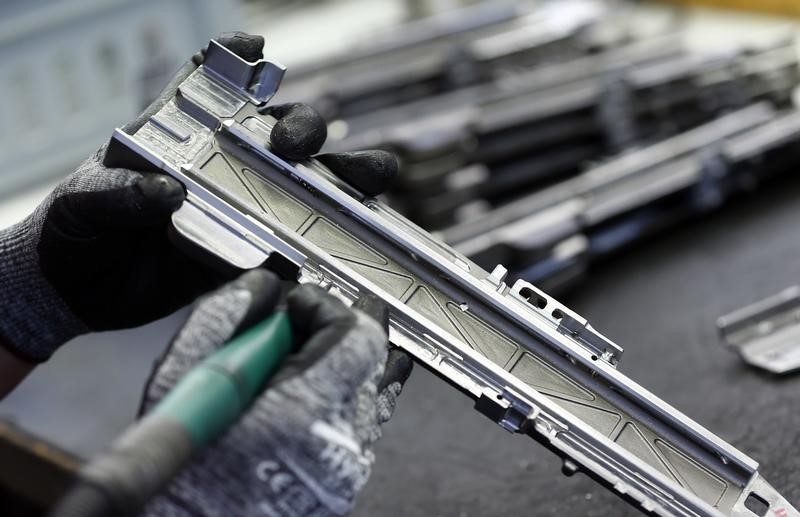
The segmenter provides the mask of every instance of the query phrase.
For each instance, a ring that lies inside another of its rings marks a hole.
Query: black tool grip
[[[193,448],[191,440],[183,427],[178,423],[165,418],[146,418],[141,424],[133,427],[116,441],[108,452],[104,453],[83,468],[76,484],[51,513],[49,517],[121,517],[137,515],[151,499],[170,483],[173,478],[191,458]]]

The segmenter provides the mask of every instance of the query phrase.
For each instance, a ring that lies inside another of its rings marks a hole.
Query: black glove
[[[271,148],[281,155],[292,160],[302,160],[319,152],[327,136],[327,127],[321,116],[310,106],[302,104],[285,104],[276,106],[268,106],[261,110],[261,114],[268,114],[278,119],[270,136]],[[322,154],[315,157],[340,177],[367,195],[376,196],[382,193],[391,185],[398,173],[398,165],[394,154],[381,150],[368,150],[351,152]]]
[[[371,297],[359,302],[354,312],[316,286],[300,286],[289,295],[288,307],[295,337],[302,344],[298,352],[291,356],[245,415],[224,436],[183,471],[170,487],[150,504],[144,513],[147,517],[246,515],[328,516],[350,513],[357,492],[365,484],[374,462],[373,445],[380,437],[382,425],[389,420],[412,365],[409,358],[396,349],[387,353],[387,311],[382,302]],[[154,373],[145,393],[144,410],[153,407],[186,372],[230,339],[237,330],[266,317],[275,305],[278,279],[263,270],[252,271],[200,301]]]
[[[43,362],[64,342],[84,332],[133,327],[167,315],[225,280],[220,274],[196,262],[173,247],[166,235],[171,213],[182,204],[185,194],[182,186],[171,177],[103,166],[105,148],[101,148],[51,193],[29,218],[13,227],[0,232],[0,342],[16,355],[30,362]],[[280,119],[273,132],[273,149],[294,159],[306,158],[321,147],[326,133],[324,121],[309,108],[299,105],[270,107],[270,112]],[[372,196],[383,190],[396,173],[397,165],[392,156],[383,152],[365,152],[320,157],[337,173]],[[175,94],[176,88],[204,59],[202,50],[182,67],[155,102],[123,129],[132,133]],[[263,38],[240,33],[221,36],[218,41],[251,62],[262,56]]]

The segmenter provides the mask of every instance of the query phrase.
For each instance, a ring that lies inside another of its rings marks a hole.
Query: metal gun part
[[[420,363],[476,401],[476,408],[508,431],[528,434],[564,458],[565,472],[584,471],[647,513],[665,516],[755,516],[746,506],[748,498],[757,497],[774,513],[796,517],[800,514],[758,474],[758,464],[615,369],[623,350],[594,329],[586,320],[524,280],[506,286],[503,267],[488,274],[377,200],[366,197],[314,160],[292,163],[273,153],[268,145],[273,118],[259,114],[259,106],[269,98],[253,99],[235,79],[224,75],[228,65],[210,68],[208,62],[186,79],[170,101],[133,135],[117,129],[108,150],[108,165],[123,163],[169,174],[185,184],[188,199],[172,218],[176,232],[202,250],[241,268],[256,267],[268,259],[295,271],[300,282],[319,284],[349,301],[371,292],[383,299],[390,310],[390,341],[410,353]],[[228,51],[227,60],[241,67],[242,59]]]
[[[562,62],[545,64],[517,73],[495,78],[491,83],[463,88],[436,96],[343,119],[348,129],[332,142],[335,147],[343,149],[360,148],[363,143],[358,138],[372,138],[369,145],[376,145],[370,134],[383,128],[406,122],[413,122],[422,118],[435,117],[471,105],[480,105],[515,97],[527,92],[532,92],[588,79],[608,68],[625,64],[632,66],[674,57],[684,52],[679,39],[675,34],[644,39],[588,56],[582,56]],[[350,140],[337,141],[346,138]]]
[[[643,145],[700,125],[722,113],[764,99],[779,107],[786,106],[797,77],[797,58],[783,48],[771,48],[722,59],[699,59],[693,56],[679,56],[617,70],[611,69],[591,80],[566,84],[552,90],[493,103],[482,104],[479,111],[473,109],[472,138],[477,143],[466,159],[467,163],[480,163],[490,168],[492,181],[480,186],[447,188],[440,194],[413,198],[419,200],[418,220],[446,220],[440,207],[459,203],[468,198],[482,198],[495,205],[518,195],[519,190],[576,174],[586,160],[580,150],[594,144],[595,153],[591,158],[614,154],[635,144]],[[773,63],[754,73],[744,62],[757,62],[761,56]],[[566,151],[574,148],[576,152],[571,167],[566,167],[561,159]],[[776,53],[786,59],[779,61],[767,57]],[[436,215],[428,218],[422,217],[430,210]]]
[[[377,34],[361,44],[357,44],[337,57],[329,56],[325,59],[297,67],[292,69],[292,81],[303,79],[313,74],[319,74],[335,68],[372,59],[412,48],[431,44],[446,39],[450,39],[509,22],[527,14],[527,10],[514,0],[484,2],[405,23],[387,33]]]
[[[566,17],[549,8],[538,8],[529,14],[474,32],[458,33],[454,39],[445,38],[423,45],[414,45],[396,53],[381,53],[372,59],[357,60],[334,67],[327,67],[323,71],[288,86],[294,101],[301,100],[314,106],[327,118],[337,116],[350,117],[381,108],[487,81],[508,68],[529,67],[542,62],[549,62],[585,54],[592,45],[587,40],[585,27],[601,22],[605,10],[600,3],[571,0],[564,3],[564,9],[575,14]],[[607,45],[620,44],[611,40]],[[587,3],[595,7],[586,10]]]
[[[607,255],[635,241],[676,223],[716,208],[738,192],[750,190],[760,182],[776,175],[790,172],[800,164],[800,111],[787,111],[776,114],[769,120],[712,141],[706,138],[714,133],[706,131],[704,137],[695,140],[696,148],[675,146],[675,158],[663,161],[654,153],[636,168],[621,176],[601,174],[598,181],[585,190],[575,190],[569,198],[569,189],[552,189],[540,193],[540,200],[554,200],[553,205],[528,203],[529,213],[524,215],[521,204],[518,219],[508,218],[496,228],[484,233],[476,232],[474,237],[455,246],[481,265],[501,261],[508,265],[516,275],[554,290],[565,288],[587,268],[591,260]],[[476,225],[510,216],[516,202],[487,214]],[[692,139],[682,139],[688,145]],[[615,165],[616,159],[605,165]],[[696,132],[693,137],[704,136]]]
[[[453,239],[458,228],[475,232],[464,241],[450,243],[479,264],[503,262],[518,276],[553,290],[569,287],[565,282],[576,279],[593,259],[613,252],[637,240],[690,217],[715,209],[736,193],[752,189],[757,183],[775,175],[788,172],[800,164],[800,112],[789,111],[770,115],[771,120],[750,119],[751,127],[717,126],[709,125],[641,151],[642,161],[632,160],[630,170],[624,165],[626,158],[635,157],[639,152],[630,153],[596,168],[579,177],[487,213],[471,229],[465,224],[443,233],[444,240]],[[746,113],[757,114],[757,105],[739,113],[738,119],[744,122]],[[595,175],[594,180],[580,182],[591,174]],[[669,146],[674,154],[674,158],[667,159]]]
[[[738,353],[747,364],[780,375],[791,373],[800,370],[800,286],[792,286],[774,295],[739,309],[719,318],[716,323],[723,344]]]
[[[474,256],[497,244],[515,245],[513,236],[525,241],[527,235],[544,235],[534,221],[539,221],[560,239],[575,232],[580,223],[579,217],[590,202],[598,201],[596,212],[602,212],[599,200],[606,199],[602,206],[609,207],[611,189],[624,193],[633,190],[627,186],[635,183],[649,185],[648,174],[657,174],[659,169],[672,164],[675,160],[687,157],[705,147],[769,121],[776,113],[768,103],[759,103],[734,112],[699,127],[643,148],[626,152],[584,172],[576,177],[565,180],[551,187],[529,194],[494,210],[478,220],[454,226],[442,232],[442,238],[468,256]],[[619,204],[631,204],[633,196],[622,195]],[[623,203],[623,199],[631,200]]]
[[[778,106],[785,105],[790,86],[797,77],[797,58],[783,47],[754,49],[750,52],[711,58],[665,53],[659,60],[647,44],[640,48],[638,64],[618,65],[620,49],[599,54],[590,66],[584,58],[560,66],[564,83],[547,75],[545,67],[540,67],[544,79],[516,88],[500,88],[497,84],[430,98],[423,102],[402,105],[404,111],[394,110],[336,123],[353,136],[330,147],[340,150],[373,147],[392,149],[402,157],[404,172],[392,191],[396,204],[410,218],[427,228],[440,229],[464,220],[459,210],[469,201],[481,200],[490,208],[517,197],[522,189],[537,188],[577,174],[586,162],[627,149],[635,144],[643,145],[700,125],[724,111],[739,108],[759,99],[768,99]],[[485,167],[493,180],[484,183],[451,181],[451,176],[461,176],[461,168],[471,171],[476,163]],[[577,76],[573,65],[583,63],[582,70],[602,71],[593,75]],[[771,63],[755,71],[744,63],[757,63],[762,56]]]

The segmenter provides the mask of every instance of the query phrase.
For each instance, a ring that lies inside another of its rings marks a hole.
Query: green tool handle
[[[153,497],[171,481],[190,460],[194,452],[222,434],[248,407],[291,349],[292,339],[289,318],[285,313],[278,313],[242,333],[186,374],[149,414],[122,434],[112,445],[110,450],[96,458],[83,468],[75,486],[51,513],[51,517],[99,517],[136,515]]]

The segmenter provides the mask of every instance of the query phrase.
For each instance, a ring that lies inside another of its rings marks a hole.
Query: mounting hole
[[[598,360],[598,356],[594,355],[592,355],[591,358],[592,361],[596,361]]]
[[[748,496],[745,501],[745,507],[752,512],[761,517],[765,517],[769,509],[769,503],[763,498],[754,492],[751,492]]]
[[[562,311],[558,309],[554,309],[552,312],[552,316],[556,319],[561,319],[565,316],[564,315]]]
[[[503,400],[504,398],[503,394],[497,394],[496,396],[497,400]]]

